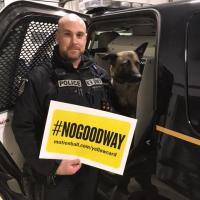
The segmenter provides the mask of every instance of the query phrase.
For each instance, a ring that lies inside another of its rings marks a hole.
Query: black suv
[[[100,176],[97,195],[94,200],[150,199],[195,200],[200,200],[200,113],[200,106],[200,77],[200,42],[200,1],[186,1],[166,4],[136,9],[125,9],[92,16],[78,13],[88,24],[88,34],[87,53],[96,60],[98,64],[106,67],[101,54],[108,50],[115,52],[126,50],[133,50],[144,42],[148,42],[148,46],[142,59],[144,68],[138,93],[137,116],[138,121],[132,146],[127,163],[125,172],[122,177],[104,172]],[[12,112],[18,96],[23,90],[23,86],[27,79],[27,75],[32,68],[51,58],[54,44],[58,18],[72,11],[24,1],[18,1],[5,8],[0,14],[0,113],[0,199],[6,200],[29,199],[33,190],[25,176],[22,169],[23,158],[15,142],[10,125],[12,118]]]

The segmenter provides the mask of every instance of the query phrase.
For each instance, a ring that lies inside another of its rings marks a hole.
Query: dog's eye
[[[136,61],[135,64],[139,69],[140,66],[140,62]]]

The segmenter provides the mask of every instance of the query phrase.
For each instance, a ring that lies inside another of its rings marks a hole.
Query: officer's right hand
[[[74,159],[76,160],[62,160],[59,165],[56,171],[56,175],[72,175],[76,173],[76,172],[80,170],[81,166],[81,163],[79,159]]]

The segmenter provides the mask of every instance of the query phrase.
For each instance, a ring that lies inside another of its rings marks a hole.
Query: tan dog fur
[[[134,51],[124,51],[116,53],[112,53],[105,56],[103,59],[109,61],[110,74],[111,78],[111,82],[113,94],[113,104],[116,111],[120,113],[131,117],[135,117],[136,115],[137,99],[137,95],[140,82],[141,78],[140,67],[140,60],[147,46],[147,43],[145,43],[140,46]]]

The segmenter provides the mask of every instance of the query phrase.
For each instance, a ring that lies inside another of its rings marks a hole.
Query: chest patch
[[[58,86],[61,87],[73,87],[71,86],[76,87],[82,87],[81,80],[58,80]]]
[[[101,85],[103,84],[102,80],[99,78],[91,78],[93,79],[89,79],[85,80],[87,86]]]

